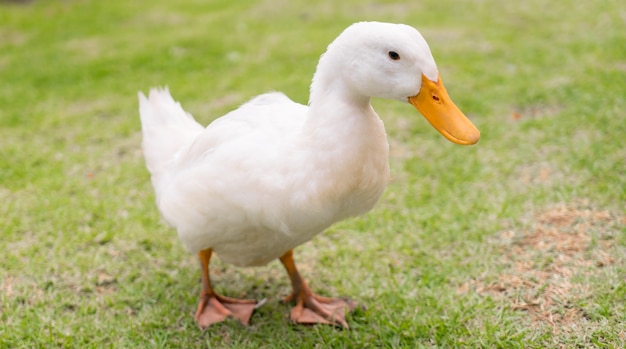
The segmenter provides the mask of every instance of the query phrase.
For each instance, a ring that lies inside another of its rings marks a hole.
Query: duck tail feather
[[[168,172],[179,151],[193,141],[204,128],[188,113],[183,109],[179,102],[174,100],[167,87],[163,88],[152,88],[147,98],[142,92],[138,92],[139,104],[139,111],[142,128],[142,147],[147,167],[152,177],[152,181],[155,188],[164,174]]]

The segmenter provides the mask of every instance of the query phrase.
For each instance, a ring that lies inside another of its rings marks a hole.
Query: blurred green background
[[[537,347],[624,347],[626,340],[626,266],[626,8],[622,1],[560,1],[432,0],[405,2],[381,1],[112,1],[0,1],[0,251],[0,347],[12,348],[351,347]],[[442,139],[411,106],[391,101],[372,101],[389,132],[393,180],[377,208],[368,215],[343,222],[296,250],[296,260],[315,292],[327,295],[348,295],[369,307],[350,316],[350,332],[322,326],[302,327],[291,325],[286,315],[290,307],[277,302],[291,287],[279,263],[256,269],[239,269],[217,262],[212,266],[217,291],[235,297],[269,299],[254,315],[251,328],[230,321],[199,332],[192,319],[200,287],[198,262],[181,247],[175,232],[160,221],[142,154],[136,92],[163,85],[204,125],[260,93],[277,89],[301,104],[308,101],[308,87],[321,52],[347,26],[362,19],[406,23],[419,29],[428,41],[450,95],[482,132],[481,141],[474,147],[458,147]]]

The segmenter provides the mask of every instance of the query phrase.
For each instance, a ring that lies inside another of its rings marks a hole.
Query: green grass
[[[500,347],[504,348],[587,347],[618,348],[626,346],[626,28],[622,1],[413,1],[409,2],[307,1],[78,1],[0,2],[0,252],[0,348],[47,348],[352,347]],[[286,315],[290,307],[277,302],[291,290],[279,262],[258,269],[236,269],[217,261],[212,265],[217,291],[236,297],[269,299],[253,316],[250,328],[230,321],[199,332],[192,319],[200,286],[198,262],[179,244],[175,232],[161,222],[140,150],[140,132],[136,91],[168,84],[175,98],[205,124],[257,94],[278,89],[304,104],[317,59],[331,40],[350,23],[362,20],[401,22],[418,27],[429,42],[450,95],[483,132],[476,147],[460,147],[443,140],[411,106],[384,100],[373,101],[390,134],[393,180],[377,208],[368,215],[343,222],[296,250],[296,260],[315,291],[327,295],[348,295],[369,307],[351,314],[349,332],[325,326],[305,327],[291,325]]]

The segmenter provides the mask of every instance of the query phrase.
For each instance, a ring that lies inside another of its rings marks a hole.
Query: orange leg
[[[247,325],[249,321],[256,304],[255,300],[243,300],[226,297],[216,294],[211,285],[209,273],[209,264],[212,253],[211,249],[199,251],[198,255],[200,260],[202,271],[202,290],[200,294],[200,299],[195,317],[199,327],[203,329],[215,323],[221,322],[230,317],[232,317]]]
[[[349,327],[345,319],[345,314],[346,310],[351,311],[355,309],[356,303],[348,299],[332,298],[321,297],[312,292],[304,279],[303,280],[297,269],[293,257],[293,251],[291,249],[279,258],[287,271],[291,280],[293,291],[289,296],[284,299],[284,302],[296,301],[296,305],[291,309],[291,320],[297,323],[308,324],[315,324],[319,323],[328,324],[337,324],[349,329]]]

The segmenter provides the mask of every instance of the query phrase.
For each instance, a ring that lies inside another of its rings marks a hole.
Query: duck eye
[[[397,52],[393,51],[389,51],[388,54],[389,58],[393,60],[400,60],[400,56]]]

